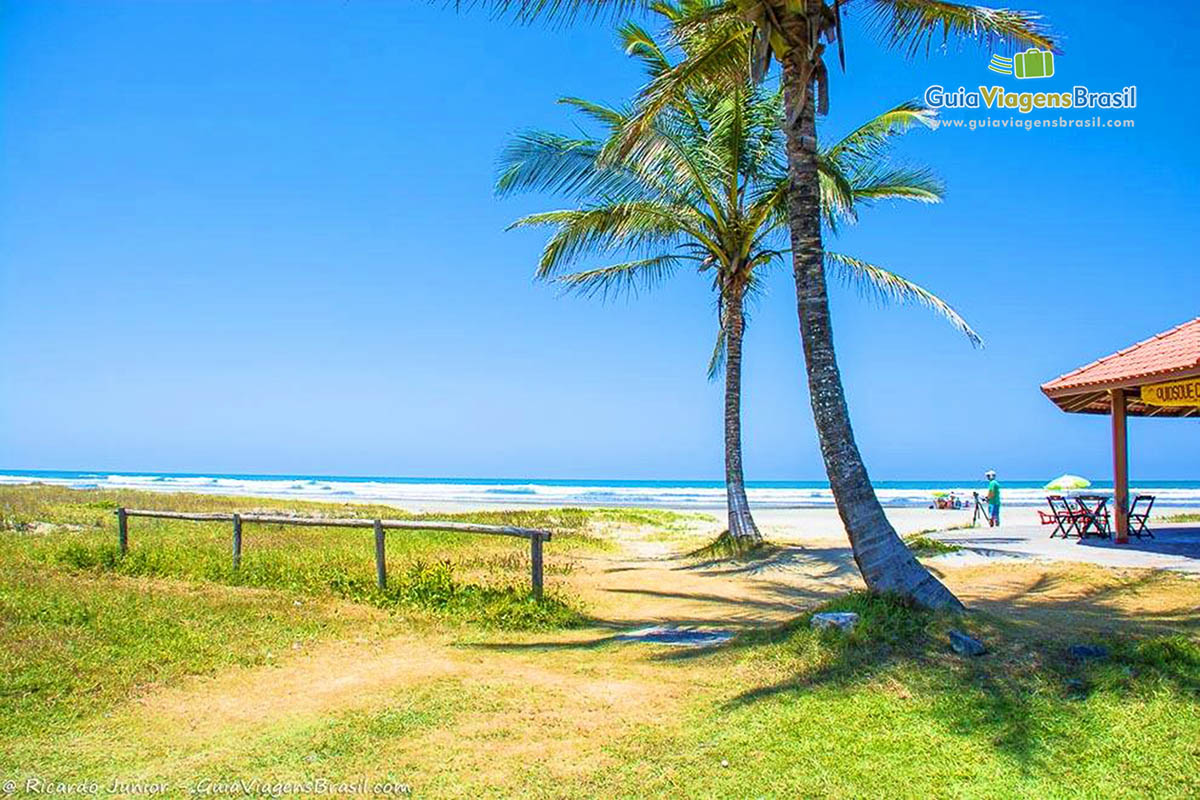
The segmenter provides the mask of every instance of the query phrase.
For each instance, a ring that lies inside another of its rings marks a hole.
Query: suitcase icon
[[[1030,47],[1028,51],[1014,54],[1014,73],[1017,78],[1021,79],[1050,77],[1054,75],[1054,58],[1052,52]]]

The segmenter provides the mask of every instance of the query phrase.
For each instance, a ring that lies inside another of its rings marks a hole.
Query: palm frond
[[[642,63],[647,73],[651,78],[655,78],[671,68],[671,63],[661,47],[652,35],[642,26],[632,21],[626,21],[617,29],[623,48],[627,54],[636,58]]]
[[[870,170],[852,180],[852,192],[856,202],[898,199],[929,203],[937,203],[944,199],[945,187],[944,182],[928,168],[899,166],[893,167],[885,166],[879,169]]]
[[[839,161],[847,158],[868,159],[876,156],[885,151],[892,137],[902,134],[919,124],[931,129],[938,112],[915,101],[906,101],[872,118],[823,151],[821,155],[832,161]]]
[[[626,148],[669,108],[678,106],[691,95],[710,95],[728,86],[742,84],[746,78],[747,68],[746,49],[751,30],[744,26],[726,26],[726,30],[707,37],[701,47],[694,47],[687,57],[659,75],[644,88],[637,104],[637,110],[626,129]]]
[[[952,37],[975,40],[982,45],[996,47],[1032,46],[1059,52],[1055,39],[1043,22],[1041,15],[1033,12],[1005,9],[996,9],[941,0],[869,0],[872,24],[886,45],[899,49],[911,57],[923,49],[929,52],[938,39],[944,44]]]
[[[629,122],[629,112],[602,104],[574,97],[563,97],[557,102],[575,108],[586,116],[599,122],[608,128],[611,133],[619,130]]]
[[[549,277],[587,255],[635,251],[648,248],[672,249],[688,237],[695,238],[696,234],[691,229],[695,213],[685,207],[674,207],[647,201],[633,201],[531,214],[511,224],[508,230],[537,226],[552,226],[556,228],[544,248],[538,265],[537,276],[543,278]]]
[[[690,194],[707,209],[707,216],[715,226],[722,225],[728,214],[714,188],[719,175],[713,171],[714,161],[704,142],[693,137],[691,122],[661,115],[636,134],[630,133],[628,128],[611,138],[600,153],[600,164],[637,164],[639,169],[651,170],[662,179],[672,180],[679,195]]]
[[[982,346],[983,340],[950,305],[933,293],[901,276],[886,269],[840,253],[825,252],[826,266],[833,269],[848,284],[885,302],[912,303],[926,307],[945,319],[970,340],[973,346]]]
[[[595,166],[600,144],[594,140],[576,139],[542,131],[528,131],[516,135],[505,145],[498,162],[498,175],[495,187],[496,195],[503,196],[522,191],[544,191],[559,192],[571,196],[597,191],[612,176],[614,171],[599,169]]]
[[[850,178],[840,167],[838,163],[818,154],[817,161],[821,212],[825,223],[835,234],[842,220],[854,223],[857,219],[854,186]],[[786,213],[786,207],[782,210]]]
[[[824,222],[835,233],[841,222],[853,223],[857,221],[856,205],[883,199],[906,199],[924,202],[938,202],[945,191],[940,180],[928,169],[889,165],[888,158],[892,140],[919,125],[930,126],[937,113],[917,102],[908,101],[889,109],[864,123],[818,155],[818,169]]]
[[[487,8],[498,17],[508,17],[520,23],[543,21],[554,23],[570,22],[580,18],[603,19],[620,19],[632,12],[651,6],[649,0],[450,0],[456,9]]]
[[[788,191],[790,187],[790,180],[784,172],[776,176],[770,181],[765,181],[749,193],[748,204],[744,217],[747,228],[755,231],[756,235],[744,245],[741,255],[743,260],[750,261],[753,253],[765,247],[772,234],[788,226]]]
[[[622,295],[636,295],[639,288],[651,289],[659,285],[673,274],[685,257],[675,254],[663,254],[657,256],[620,263],[573,273],[556,278],[556,282],[568,291],[588,297],[600,296],[604,299]]]
[[[723,326],[718,328],[717,334],[707,368],[707,376],[710,381],[716,380],[723,373],[726,359],[726,333]]]

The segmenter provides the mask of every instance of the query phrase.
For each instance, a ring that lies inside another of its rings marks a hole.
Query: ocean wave
[[[481,505],[600,506],[717,509],[725,507],[725,488],[719,482],[583,481],[505,481],[428,479],[365,479],[306,476],[158,475],[131,473],[0,472],[0,485],[43,483],[81,489],[130,489],[291,499],[336,499],[353,502],[403,505],[429,503]],[[835,505],[828,486],[775,483],[749,486],[746,492],[752,505],[762,508],[827,508]],[[877,485],[876,492],[885,507],[929,507],[935,492],[951,493],[968,502],[981,487],[967,483],[929,481]],[[1156,495],[1159,507],[1200,507],[1200,482],[1175,482],[1160,486],[1142,484],[1134,491]],[[1007,506],[1038,506],[1044,504],[1046,492],[1032,483],[1005,486],[1003,498]],[[1094,493],[1111,495],[1111,489],[1097,489]]]

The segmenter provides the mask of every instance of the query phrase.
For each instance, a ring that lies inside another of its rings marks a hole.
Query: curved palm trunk
[[[826,470],[840,516],[849,537],[855,560],[867,586],[871,591],[896,593],[930,608],[962,608],[957,598],[914,558],[887,519],[873,489],[854,438],[835,353],[829,309],[821,232],[816,136],[813,91],[804,91],[805,75],[798,51],[784,62],[785,105],[794,124],[785,124],[790,177],[789,215],[800,330],[807,369],[810,398]],[[802,103],[798,120],[794,111]]]
[[[744,484],[742,461],[740,407],[742,342],[744,333],[744,290],[740,287],[732,287],[723,301],[725,316],[724,322],[726,342],[724,435],[728,520],[729,535],[741,540],[757,542],[762,539],[750,512]]]

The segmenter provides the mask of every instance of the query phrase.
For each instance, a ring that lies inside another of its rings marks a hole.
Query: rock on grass
[[[971,657],[982,655],[986,653],[986,648],[982,642],[958,630],[949,630],[949,639],[952,649],[958,654]]]
[[[854,629],[859,620],[859,614],[852,612],[821,612],[813,615],[810,624],[813,629],[837,629],[848,632]]]
[[[1108,659],[1109,651],[1106,647],[1099,645],[1076,644],[1068,647],[1068,654],[1070,658],[1077,661],[1098,660]]]

